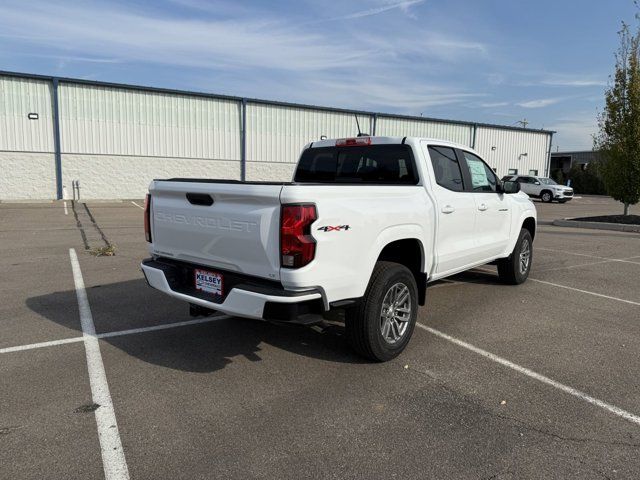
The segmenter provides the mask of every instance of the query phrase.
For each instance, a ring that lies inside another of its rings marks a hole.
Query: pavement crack
[[[22,428],[25,428],[22,426],[10,426],[6,427],[0,427],[0,435],[7,435],[13,432]]]
[[[90,248],[87,238],[86,233],[83,227],[82,223],[79,218],[77,209],[76,208],[76,202],[72,200],[71,204],[74,217],[76,221],[76,225],[80,232],[84,246],[85,250],[89,250]]]
[[[92,404],[88,404],[80,406],[75,409],[74,408],[74,413],[90,413],[96,411],[100,406],[99,404],[95,403],[90,403]]]
[[[86,203],[82,203],[94,227],[99,233],[102,239],[106,246],[107,247],[112,247],[112,245],[96,221],[94,217]]]

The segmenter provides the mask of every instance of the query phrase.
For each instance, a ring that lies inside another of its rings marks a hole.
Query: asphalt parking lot
[[[366,363],[349,351],[339,325],[295,327],[224,317],[192,321],[186,306],[147,287],[137,266],[147,253],[142,231],[142,211],[137,202],[75,204],[58,202],[43,204],[0,204],[0,462],[0,478],[101,478],[107,472],[145,479],[174,478],[456,478],[484,479],[531,478],[640,478],[640,234],[538,226],[531,279],[519,288],[498,284],[494,266],[475,270],[430,287],[413,339],[403,356],[384,364]],[[564,205],[536,203],[542,222],[564,217],[617,212],[621,206],[601,197],[583,197]],[[95,257],[87,251],[108,244],[116,245],[115,257]]]

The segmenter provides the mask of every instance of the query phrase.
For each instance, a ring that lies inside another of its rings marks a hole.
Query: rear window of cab
[[[379,145],[309,148],[303,152],[296,171],[294,181],[298,183],[340,183],[363,184],[404,185],[415,185],[419,182],[411,147],[407,145],[395,144],[393,145]]]

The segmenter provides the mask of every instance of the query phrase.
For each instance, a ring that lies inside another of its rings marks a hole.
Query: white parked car
[[[555,200],[562,203],[572,200],[574,192],[572,188],[557,184],[553,179],[546,177],[528,176],[518,175],[503,176],[503,180],[514,181],[519,183],[522,191],[531,196],[539,198],[544,202],[549,203]]]
[[[378,361],[390,360],[404,349],[412,334],[420,305],[425,303],[427,284],[480,265],[496,261],[500,278],[506,283],[519,284],[526,280],[531,267],[536,224],[536,209],[526,194],[520,193],[518,182],[502,182],[474,151],[465,146],[428,138],[362,137],[320,141],[305,145],[292,182],[246,182],[222,180],[176,179],[152,181],[146,203],[145,227],[151,258],[142,262],[142,269],[150,286],[191,304],[195,314],[214,310],[241,317],[310,323],[332,309],[345,309],[347,339],[360,354]]]

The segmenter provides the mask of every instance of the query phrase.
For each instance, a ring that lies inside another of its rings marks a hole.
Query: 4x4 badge
[[[338,226],[327,226],[319,227],[318,230],[321,231],[327,232],[334,231],[340,231],[345,230],[345,231],[350,229],[350,225],[342,225]]]

